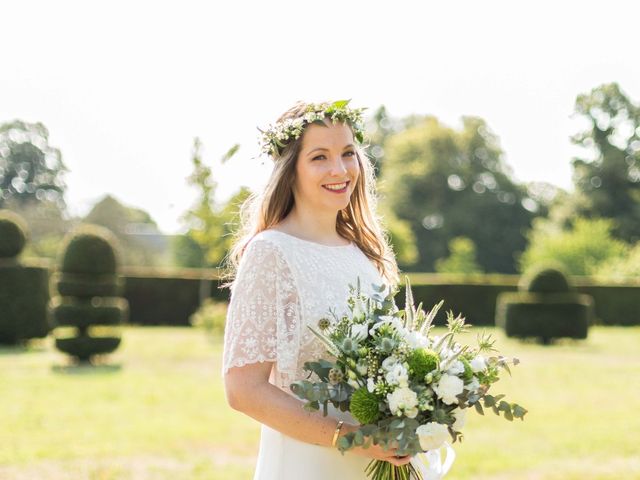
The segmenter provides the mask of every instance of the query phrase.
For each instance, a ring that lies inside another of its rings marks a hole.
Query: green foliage
[[[363,425],[373,423],[377,421],[380,415],[379,406],[379,400],[377,395],[368,391],[366,387],[361,387],[354,392],[351,398],[350,407],[350,411],[354,418]]]
[[[524,415],[529,412],[526,409],[515,403],[510,403],[503,400],[504,395],[498,395],[494,396],[487,394],[482,399],[485,408],[491,408],[494,413],[499,416],[502,411],[505,420],[511,421],[515,418],[524,419]],[[476,409],[482,416],[484,414],[482,408],[479,403],[475,403]]]
[[[17,257],[22,251],[27,241],[27,226],[22,217],[8,210],[0,210],[0,259]]]
[[[559,269],[546,266],[538,266],[522,277],[522,289],[531,293],[542,293],[565,292],[570,291],[570,287],[569,282],[565,274]]]
[[[579,95],[575,103],[575,115],[587,123],[587,129],[573,136],[572,141],[583,148],[587,155],[573,160],[573,178],[577,193],[582,200],[573,214],[589,217],[602,217],[615,220],[613,236],[626,242],[635,243],[640,240],[640,105],[633,103],[615,82],[598,86],[588,93]]]
[[[596,273],[601,266],[625,255],[628,248],[626,244],[614,238],[612,234],[613,221],[609,219],[594,219],[576,218],[572,230],[563,230],[544,219],[535,219],[533,228],[529,234],[529,245],[520,258],[520,267],[521,271],[527,270],[535,265],[553,262],[562,265],[568,274],[575,275],[590,275]]]
[[[199,243],[194,240],[193,236],[181,234],[172,237],[170,247],[172,253],[173,263],[176,267],[194,268],[198,268],[202,267],[206,264],[205,259],[205,253]]]
[[[474,242],[470,239],[466,237],[455,237],[449,243],[449,247],[450,255],[446,258],[436,260],[435,267],[437,272],[442,273],[481,273],[482,271],[476,260],[476,250]]]
[[[565,337],[579,339],[586,339],[589,325],[594,322],[594,299],[588,295],[576,293],[563,272],[547,266],[541,266],[533,269],[521,282],[519,292],[515,293],[508,292],[497,295],[496,324],[505,329],[506,336],[523,338],[536,337],[546,344],[553,339]]]
[[[204,329],[208,334],[219,337],[223,336],[225,327],[227,310],[228,306],[227,302],[221,302],[209,298],[204,300],[203,304],[200,307],[194,314],[190,316],[189,321],[190,325],[194,327]]]
[[[619,282],[637,280],[640,276],[640,242],[637,242],[634,247],[628,250],[627,254],[622,256],[600,264],[595,270],[593,274],[596,279],[601,282]]]
[[[405,128],[387,136],[384,146],[384,164],[380,180],[380,188],[389,209],[393,210],[399,219],[409,222],[415,236],[419,261],[411,268],[420,271],[434,271],[436,260],[447,256],[448,244],[453,238],[463,236],[472,240],[477,248],[477,261],[482,270],[508,273],[515,272],[513,252],[524,250],[526,242],[522,230],[528,228],[538,205],[528,194],[525,187],[515,184],[510,177],[507,165],[503,162],[498,140],[481,118],[464,117],[462,130],[457,131],[443,125],[436,118],[427,116],[404,119]]]
[[[66,188],[63,178],[64,174],[68,170],[63,163],[60,150],[49,145],[49,133],[46,127],[41,123],[30,123],[17,120],[0,125],[0,182],[0,209],[8,199],[15,199],[20,203],[31,201],[39,202],[44,201],[56,202],[60,207],[64,207],[64,195]]]
[[[48,285],[48,269],[42,266],[27,264],[18,260],[28,238],[28,228],[23,218],[19,215],[11,211],[2,209],[0,213],[0,343],[7,344],[15,344],[29,339],[46,337],[49,331],[46,306],[49,298]]]
[[[188,228],[186,236],[199,246],[204,258],[201,264],[196,266],[204,267],[221,266],[233,242],[234,236],[239,226],[240,205],[250,196],[250,190],[244,186],[237,192],[222,206],[217,205],[215,199],[217,184],[214,179],[211,168],[204,163],[201,156],[201,141],[195,137],[192,157],[193,171],[188,178],[188,183],[198,189],[198,199],[195,205],[185,213],[182,217]],[[182,257],[174,251],[174,258],[178,261],[180,266],[194,266],[193,262],[198,260],[198,253],[191,247],[191,254],[186,258]],[[238,147],[234,145],[223,157],[223,163],[231,158],[237,151]]]
[[[62,272],[72,274],[85,274],[112,275],[116,273],[117,257],[116,251],[117,245],[117,238],[107,229],[97,225],[84,224],[77,227],[67,235],[64,242],[62,259],[60,268]]]
[[[439,358],[438,353],[428,349],[416,349],[411,351],[406,360],[413,378],[417,379],[420,381],[424,381],[425,376],[432,371],[438,368],[439,364]]]
[[[22,217],[28,228],[28,241],[23,252],[23,258],[36,257],[55,260],[64,236],[72,226],[73,220],[68,219],[65,209],[55,202],[45,200],[39,201],[34,199],[21,201],[11,196],[4,204],[5,208]]]
[[[550,343],[552,339],[566,338],[587,339],[589,325],[593,323],[593,299],[588,295],[572,293],[556,294],[546,294],[504,293],[499,296],[496,314],[496,325],[503,328],[508,337],[527,338],[535,338],[546,344]]]
[[[34,338],[45,338],[48,334],[50,329],[47,320],[47,304],[49,300],[49,273],[46,267],[19,264],[16,262],[12,265],[1,265],[2,261],[0,259],[0,344],[16,344]]]
[[[95,356],[112,352],[119,346],[121,340],[118,325],[126,320],[128,313],[128,302],[123,298],[115,297],[121,285],[117,277],[118,256],[114,250],[117,240],[109,230],[98,225],[84,224],[69,233],[65,239],[64,249],[61,253],[60,273],[57,277],[59,296],[52,298],[49,308],[56,348],[83,363],[90,363]],[[110,295],[99,297],[100,293]]]
[[[404,268],[414,265],[418,260],[418,251],[415,236],[409,222],[400,219],[393,213],[387,212],[383,217],[382,223],[389,235],[390,242],[394,250],[399,267]]]

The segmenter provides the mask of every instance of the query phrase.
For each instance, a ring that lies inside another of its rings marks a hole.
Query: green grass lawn
[[[70,367],[65,356],[54,349],[50,338],[23,348],[0,348],[0,479],[67,480],[163,479],[182,480],[252,479],[260,427],[251,419],[227,408],[220,373],[222,346],[220,340],[211,340],[197,328],[128,327],[123,331],[123,344],[99,367]],[[586,342],[565,342],[549,347],[509,340],[496,330],[497,346],[504,355],[520,357],[521,365],[494,387],[494,393],[503,393],[529,410],[524,421],[509,422],[488,412],[484,418],[473,412],[468,415],[464,443],[455,445],[458,457],[447,479],[517,479],[598,480],[640,479],[640,327],[627,328],[593,327]]]

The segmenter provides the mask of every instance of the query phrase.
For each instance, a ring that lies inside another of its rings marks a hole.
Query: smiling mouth
[[[331,192],[336,193],[342,193],[346,192],[348,186],[350,182],[351,181],[346,181],[346,182],[330,184],[322,185],[322,187]]]

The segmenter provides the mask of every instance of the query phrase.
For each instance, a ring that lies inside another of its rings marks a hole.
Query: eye
[[[312,160],[316,160],[326,156],[322,155],[319,155],[315,157],[314,156]]]
[[[355,156],[355,151],[349,151],[344,153],[346,154],[344,155]]]

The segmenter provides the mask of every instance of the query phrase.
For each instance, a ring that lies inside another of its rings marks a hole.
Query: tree
[[[568,273],[574,275],[591,275],[604,270],[606,265],[611,262],[626,257],[629,249],[627,244],[613,237],[612,232],[616,223],[610,219],[593,219],[579,218],[575,219],[573,227],[567,230],[563,230],[550,220],[543,218],[537,218],[529,235],[529,247],[523,253],[520,259],[520,271],[523,272],[539,264],[554,263],[559,263],[563,265]]]
[[[473,241],[465,237],[456,237],[449,242],[449,247],[450,255],[446,258],[435,260],[436,271],[440,273],[481,273],[483,269],[477,264],[476,257],[476,249]]]
[[[477,262],[484,271],[514,273],[516,269],[514,253],[524,250],[527,242],[523,232],[530,227],[532,219],[541,206],[534,199],[529,197],[525,187],[515,184],[510,177],[510,172],[503,160],[497,137],[491,133],[483,120],[476,117],[463,117],[463,128],[459,132],[443,125],[433,116],[413,116],[405,119],[405,129],[389,136],[384,145],[385,161],[379,185],[386,201],[398,217],[409,222],[417,240],[419,260],[412,268],[422,271],[435,271],[435,261],[448,255],[448,242],[459,235],[471,239],[477,247]]]
[[[49,145],[49,133],[46,127],[41,123],[29,123],[16,120],[11,122],[0,125],[0,209],[8,199],[13,199],[20,203],[24,203],[30,200],[56,202],[60,208],[65,208],[64,195],[66,188],[63,178],[64,172],[68,171],[62,161],[60,150]]]
[[[590,93],[578,95],[575,105],[575,114],[587,123],[587,128],[571,138],[572,142],[584,148],[591,158],[574,158],[572,162],[573,168],[573,179],[576,191],[581,198],[576,209],[576,215],[592,218],[601,217],[617,220],[612,233],[619,239],[632,243],[640,240],[640,107],[629,100],[629,99],[615,82],[594,88]]]
[[[192,157],[193,171],[186,181],[198,189],[198,199],[194,206],[182,216],[182,221],[187,224],[188,229],[185,235],[199,246],[203,254],[203,262],[202,267],[217,267],[221,266],[231,246],[240,221],[240,206],[250,194],[249,188],[243,187],[221,206],[216,203],[215,196],[217,184],[213,178],[212,169],[203,162],[201,152],[202,144],[199,138],[195,138]],[[222,158],[222,163],[227,161],[238,151],[239,145],[234,145]],[[177,261],[187,261],[192,262],[197,259],[197,255],[191,254],[188,260],[184,258],[180,260],[180,256],[173,254]]]

